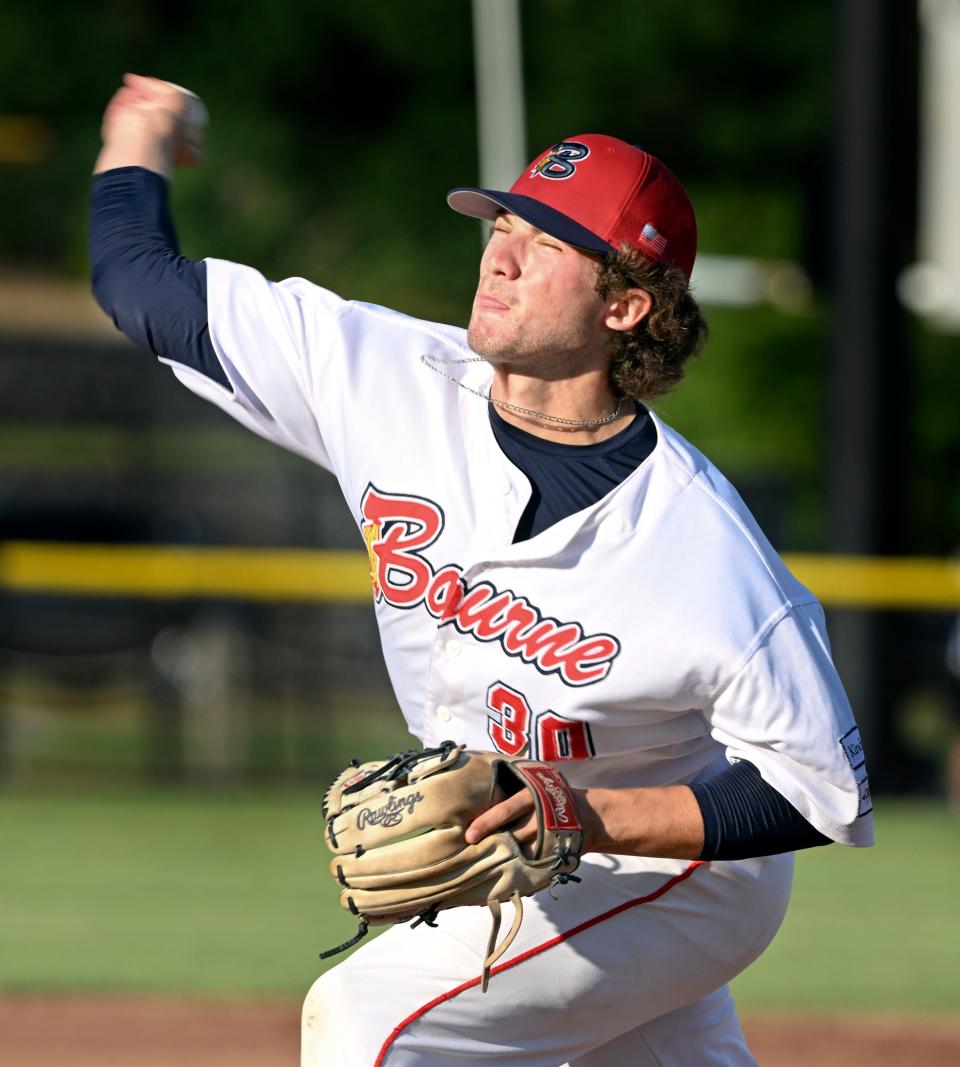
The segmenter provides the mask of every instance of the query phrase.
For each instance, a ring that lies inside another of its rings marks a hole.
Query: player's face
[[[507,363],[561,374],[601,355],[607,334],[604,325],[606,305],[595,289],[596,259],[549,235],[510,213],[502,213],[497,219],[481,261],[479,282],[468,330],[468,339],[472,349],[492,363]]]

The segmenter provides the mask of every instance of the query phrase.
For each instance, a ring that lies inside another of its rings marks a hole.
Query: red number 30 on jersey
[[[594,755],[594,748],[588,724],[558,714],[550,709],[535,715],[523,694],[498,680],[487,690],[488,733],[496,749],[506,755],[515,756],[525,752],[528,757],[550,762],[587,759]]]

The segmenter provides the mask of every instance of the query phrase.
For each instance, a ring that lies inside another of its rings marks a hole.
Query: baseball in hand
[[[209,119],[208,110],[200,97],[191,91],[174,83],[164,81],[159,84],[179,93],[183,97],[179,135],[174,156],[174,165],[179,166],[190,166],[203,160],[206,131]]]
[[[168,164],[180,167],[198,165],[203,159],[208,113],[203,101],[194,93],[174,83],[155,78],[129,73],[124,75],[122,86],[111,100],[104,117],[103,136],[105,146],[148,142],[166,144]]]

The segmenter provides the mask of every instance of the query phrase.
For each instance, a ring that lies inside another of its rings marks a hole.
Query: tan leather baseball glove
[[[339,774],[325,796],[326,842],[335,855],[330,868],[341,887],[340,904],[361,919],[357,937],[321,955],[326,958],[350,946],[366,934],[368,926],[411,921],[435,925],[439,910],[468,905],[490,907],[494,922],[482,968],[481,987],[486,991],[491,966],[507,951],[522,923],[522,898],[549,887],[575,880],[583,836],[573,794],[560,773],[550,764],[474,750],[447,741],[438,748],[399,753],[388,760],[351,765]],[[524,788],[534,799],[537,824],[536,842],[523,847],[507,829],[498,830],[473,845],[465,842],[464,831],[480,813]],[[500,924],[500,902],[508,900],[515,902],[515,923],[499,947],[495,947]]]

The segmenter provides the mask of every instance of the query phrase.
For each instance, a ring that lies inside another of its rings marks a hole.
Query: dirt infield
[[[67,997],[13,996],[0,999],[0,1062],[7,1067],[46,1067],[68,1063],[73,1067],[296,1067],[298,1060],[298,1007],[290,1004],[193,1001],[128,997]],[[766,1016],[747,1020],[745,1024],[753,1052],[764,1067],[847,1067],[851,1064],[869,1064],[873,1067],[945,1067],[960,1064],[960,1022],[915,1019],[865,1018],[843,1020],[808,1017],[775,1018]]]

